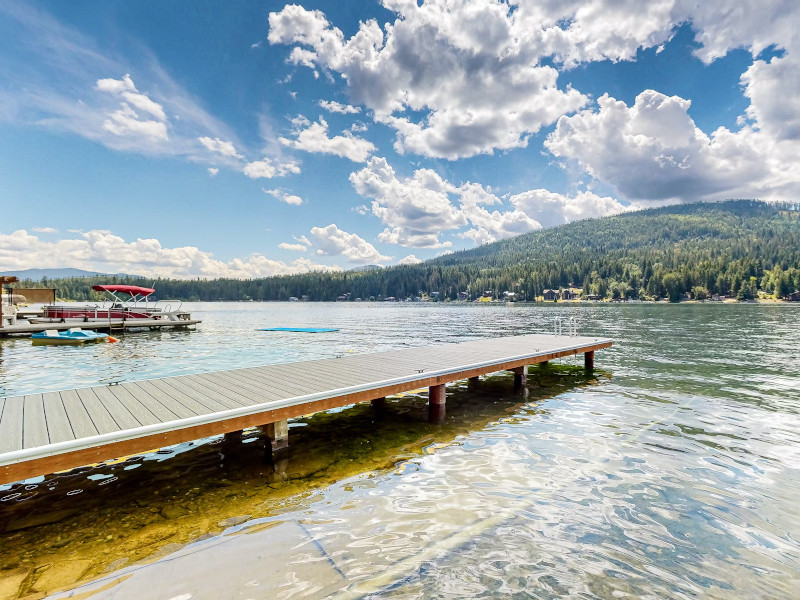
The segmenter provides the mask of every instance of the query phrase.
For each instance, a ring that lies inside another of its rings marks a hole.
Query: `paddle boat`
[[[114,342],[119,341],[106,334],[93,331],[87,331],[77,327],[62,331],[51,329],[36,333],[31,336],[33,346],[44,345],[80,345],[93,342]]]

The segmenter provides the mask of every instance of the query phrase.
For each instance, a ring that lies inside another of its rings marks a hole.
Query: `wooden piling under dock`
[[[562,357],[584,353],[586,368],[593,368],[594,351],[612,346],[611,339],[542,335],[523,335],[308,361],[178,376],[38,394],[0,398],[0,484],[12,482],[197,439],[234,432],[253,426],[264,426],[273,450],[285,449],[287,442],[286,419],[364,401],[370,401],[426,386],[430,388],[429,417],[432,422],[443,422],[445,413],[445,383],[510,369],[522,384],[526,366]]]

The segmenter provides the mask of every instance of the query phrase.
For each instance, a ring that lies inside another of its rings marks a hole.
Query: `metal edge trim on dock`
[[[123,442],[131,440],[214,423],[234,418],[249,416],[291,406],[304,404],[399,385],[500,365],[511,362],[525,360],[551,354],[565,354],[596,350],[610,347],[613,342],[609,339],[596,337],[591,345],[585,343],[553,349],[528,353],[465,365],[460,365],[456,368],[444,369],[344,388],[335,389],[249,406],[150,425],[131,429],[10,452],[0,456],[0,467],[5,467],[21,461],[30,461],[118,442]]]

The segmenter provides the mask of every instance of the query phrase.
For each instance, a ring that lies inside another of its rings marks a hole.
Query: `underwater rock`
[[[89,559],[77,559],[60,561],[55,563],[45,570],[43,574],[36,580],[33,586],[33,590],[43,592],[47,592],[70,584],[78,581],[81,577],[92,565],[93,561]]]
[[[31,572],[31,568],[20,568],[12,570],[6,570],[0,571],[0,600],[11,600],[17,598],[19,594],[19,588]]]
[[[238,516],[232,517],[222,520],[217,523],[218,527],[224,529],[242,524],[251,518],[251,515],[242,515]]]
[[[173,519],[189,514],[190,511],[186,508],[180,505],[174,505],[173,504],[162,507],[159,513],[163,518],[168,519]]]
[[[57,511],[45,512],[28,515],[24,517],[10,521],[5,528],[5,532],[11,532],[38,526],[57,522],[76,514],[76,510],[61,510]]]
[[[103,571],[105,573],[113,572],[121,568],[126,565],[129,561],[129,557],[124,557],[113,561],[107,565]]]

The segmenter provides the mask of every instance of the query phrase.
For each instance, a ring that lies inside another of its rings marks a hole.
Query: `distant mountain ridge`
[[[26,280],[41,281],[43,278],[52,279],[85,278],[86,277],[141,278],[140,276],[120,273],[114,274],[102,273],[74,268],[59,268],[43,269],[34,268],[16,271],[0,271],[0,275],[13,276],[21,280],[28,279]]]

